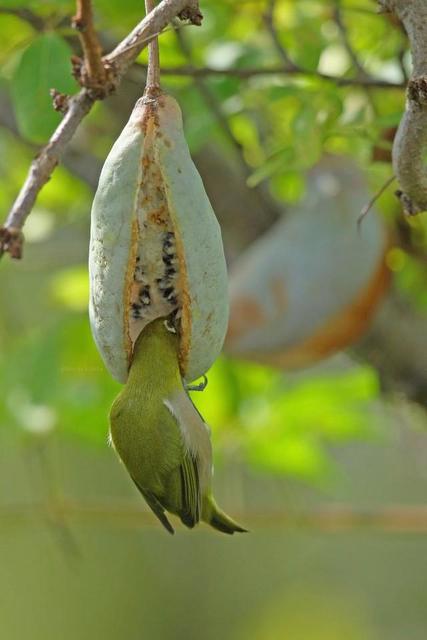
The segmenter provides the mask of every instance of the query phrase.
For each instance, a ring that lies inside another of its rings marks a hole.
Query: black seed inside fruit
[[[141,288],[139,292],[139,299],[144,306],[146,306],[150,304],[150,285],[146,285],[142,287]]]
[[[181,315],[181,309],[177,307],[174,310],[171,314],[171,318],[174,323],[176,324],[176,322],[180,319]]]
[[[168,267],[172,267],[175,261],[173,255],[165,254],[164,254],[162,259],[163,259],[164,264]]]
[[[139,253],[136,258],[131,297],[131,301],[129,332],[133,342],[146,324],[158,317],[168,317],[170,325],[179,330],[181,313],[178,285],[179,267],[176,252],[175,235],[170,231],[150,226],[142,226],[141,240]]]
[[[178,303],[178,296],[176,290],[177,265],[175,239],[173,232],[166,232],[163,237],[162,255],[162,259],[164,266],[164,272],[162,277],[157,279],[157,283],[159,291],[163,297],[171,307],[170,320],[172,324],[176,326],[180,315],[180,311],[177,307]]]
[[[136,266],[134,276],[134,280],[138,282],[143,282],[145,281],[145,277],[144,270],[141,264],[140,256],[137,256],[136,262]]]
[[[142,307],[140,304],[136,303],[132,303],[131,307],[132,311],[131,314],[134,319],[139,319],[143,316],[141,314],[142,308]]]

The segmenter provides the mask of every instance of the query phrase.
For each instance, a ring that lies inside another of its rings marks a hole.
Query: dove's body
[[[145,328],[136,342],[132,364],[126,385],[113,404],[110,414],[111,438],[117,452],[146,501],[167,529],[173,534],[173,529],[166,517],[165,510],[178,515],[186,526],[192,527],[201,519],[227,533],[245,531],[218,509],[211,495],[212,453],[209,429],[192,403],[183,385],[178,362],[179,343],[177,335],[167,330],[162,319],[158,319]]]

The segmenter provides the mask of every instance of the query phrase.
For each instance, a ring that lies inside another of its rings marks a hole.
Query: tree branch
[[[95,192],[97,186],[100,172],[102,168],[102,163],[98,158],[86,151],[79,151],[70,144],[66,150],[62,157],[62,165],[75,176],[84,182]],[[0,94],[0,126],[8,129],[13,136],[22,143],[24,142],[31,152],[36,153],[38,146],[22,140],[14,118],[13,108],[6,94]]]
[[[0,256],[7,250],[13,258],[22,258],[22,245],[23,239],[21,230],[36,201],[37,196],[41,189],[49,180],[62,155],[80,123],[90,110],[95,100],[84,88],[80,93],[69,101],[67,112],[60,124],[53,134],[49,142],[34,159],[31,165],[26,179],[15,201],[4,225],[0,232]]]
[[[177,16],[183,19],[189,19],[192,24],[200,24],[200,13],[195,10],[194,3],[189,0],[163,0],[145,19],[140,22],[130,34],[119,43],[111,53],[104,57],[105,62],[117,67],[121,77],[124,75],[139,54],[148,44],[153,37],[160,34],[170,21]],[[189,11],[191,6],[193,6],[193,12]]]
[[[66,114],[47,144],[33,161],[26,179],[4,225],[0,230],[0,256],[5,252],[9,252],[13,258],[20,258],[22,254],[22,228],[35,203],[38,193],[48,181],[80,123],[89,112],[95,101],[103,97],[118,87],[123,76],[139,54],[152,38],[160,33],[170,21],[188,7],[190,0],[163,0],[150,14],[146,16],[128,36],[108,55],[102,59],[108,76],[107,88],[103,95],[86,87],[68,101]],[[193,1],[190,5],[195,16],[194,20],[200,21]]]
[[[106,70],[102,61],[102,49],[94,26],[93,15],[91,0],[76,0],[77,11],[71,22],[73,27],[78,31],[84,55],[84,77],[83,86],[94,89],[98,88],[103,89],[106,79]]]
[[[396,194],[400,199],[405,213],[411,216],[427,209],[427,169],[425,161],[425,154],[427,150],[427,3],[423,0],[379,0],[381,12],[392,12],[400,19],[404,26],[408,36],[412,53],[413,69],[412,75],[408,85],[406,111],[401,121],[394,141],[392,154],[394,170],[401,188]]]

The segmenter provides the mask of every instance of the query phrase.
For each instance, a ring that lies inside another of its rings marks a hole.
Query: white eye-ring
[[[172,333],[176,334],[176,330],[172,323],[167,319],[165,320],[164,321],[164,325],[167,330]]]

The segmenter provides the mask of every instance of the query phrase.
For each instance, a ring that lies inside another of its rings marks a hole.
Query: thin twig
[[[396,178],[394,175],[390,176],[381,187],[374,195],[366,205],[361,211],[357,219],[357,227],[359,231],[363,220],[369,212],[375,203],[379,198],[386,190],[392,183]]]
[[[45,23],[44,19],[39,16],[31,10],[27,8],[23,7],[16,8],[8,7],[0,7],[0,14],[11,15],[16,17],[26,22],[37,32],[42,32],[45,28]]]
[[[249,177],[252,172],[245,159],[243,146],[235,136],[225,115],[214,93],[202,77],[193,77],[194,84],[206,105],[215,118],[226,139],[227,139],[235,153],[235,156],[239,164],[240,171],[245,180]],[[265,211],[271,211],[273,203],[270,195],[264,185],[259,184],[252,189],[253,197],[259,201],[260,208]],[[191,49],[182,30],[176,30],[176,35],[181,50],[187,59],[191,66],[193,66],[193,58]]]
[[[215,96],[200,76],[194,76],[194,83],[197,89],[209,110],[211,111],[224,134],[226,138],[231,144],[235,152],[240,164],[244,175],[249,175],[249,170],[243,156],[243,148],[241,144],[235,137],[230,127],[228,120],[225,116],[220,106],[217,102]],[[175,33],[181,51],[184,55],[193,69],[193,59],[192,52],[183,32],[177,29]]]
[[[391,534],[427,534],[427,505],[396,505],[367,508],[360,508],[349,505],[333,504],[306,509],[268,512],[263,513],[250,511],[239,513],[230,508],[237,520],[242,521],[252,532],[268,529],[292,530],[298,529],[322,532],[332,534],[360,531],[374,531]],[[139,504],[112,501],[85,503],[65,499],[61,502],[15,505],[5,505],[0,508],[0,521],[2,525],[20,525],[29,521],[39,520],[41,516],[47,512],[58,518],[66,517],[68,523],[104,526],[115,526],[121,529],[140,529],[149,526],[158,526],[157,521],[152,514],[142,509]]]
[[[298,66],[292,60],[280,40],[276,27],[275,28],[274,16],[276,4],[276,0],[269,0],[268,7],[263,17],[264,19],[264,23],[279,57],[287,68],[297,70]]]
[[[253,77],[274,75],[275,76],[307,76],[331,82],[340,87],[367,87],[371,88],[401,90],[407,86],[403,83],[393,82],[379,78],[344,78],[301,68],[292,66],[292,67],[281,66],[234,68],[196,67],[192,65],[183,65],[178,67],[166,67],[162,66],[162,76],[170,76],[200,78],[215,76],[229,76],[239,78],[243,80],[249,79]],[[146,65],[138,64],[138,66],[146,69]]]
[[[146,93],[153,94],[158,94],[160,90],[160,71],[159,50],[158,37],[156,36],[151,41],[149,45],[147,74],[146,85]],[[145,0],[145,6],[147,16],[156,6],[155,0]]]
[[[89,112],[96,100],[105,97],[85,87],[68,101],[68,110],[47,144],[33,161],[26,179],[11,209],[4,225],[0,230],[0,256],[5,252],[9,252],[13,258],[21,258],[23,240],[21,230],[32,208],[41,189],[48,181],[80,123]],[[110,54],[103,58],[105,68],[110,72],[105,95],[118,87],[124,74],[153,37],[160,33],[174,17],[180,14],[189,5],[189,0],[163,0],[150,14],[146,16],[128,36],[124,38]],[[193,10],[197,20],[199,15],[193,5]]]
[[[401,47],[398,52],[396,58],[397,56],[397,59],[402,76],[404,82],[407,83],[409,79],[409,76],[406,69],[405,63],[406,47]]]
[[[334,20],[337,26],[340,33],[342,42],[354,66],[358,73],[358,76],[362,78],[368,78],[369,75],[360,61],[350,42],[350,41],[347,29],[342,17],[340,2],[340,0],[335,0],[334,12],[333,13]]]
[[[72,26],[78,31],[84,55],[84,77],[83,86],[90,88],[103,88],[106,80],[106,70],[102,61],[102,49],[94,26],[93,15],[91,0],[76,0],[76,5],[77,9],[76,14],[72,19]]]
[[[338,1],[336,0],[334,16],[344,44],[358,72],[357,78],[340,78],[314,70],[304,69],[293,60],[281,42],[277,28],[274,19],[276,0],[269,0],[268,8],[264,15],[264,23],[273,45],[279,57],[283,62],[283,66],[276,72],[291,75],[302,75],[321,78],[320,79],[333,82],[338,86],[359,86],[369,88],[402,88],[406,85],[386,81],[375,78],[368,74],[359,61],[350,44],[345,26],[342,20],[339,8]],[[265,74],[274,73],[274,69],[263,70]],[[254,73],[251,75],[258,75]]]
[[[341,36],[341,40],[352,63],[356,71],[356,78],[362,80],[369,80],[371,76],[360,61],[350,41],[350,40],[347,28],[342,16],[341,5],[341,0],[334,0],[335,2],[333,17]],[[378,112],[375,101],[373,98],[370,85],[362,85],[373,114],[377,115]]]
[[[104,61],[108,64],[119,66],[120,70],[120,76],[123,76],[135,60],[137,56],[147,45],[152,38],[159,35],[174,17],[185,15],[185,19],[189,19],[194,24],[200,24],[200,12],[197,12],[194,1],[191,2],[191,8],[194,13],[194,19],[190,18],[193,14],[190,11],[190,0],[163,0],[158,6],[136,26],[134,30],[117,45],[111,53],[104,57]]]

